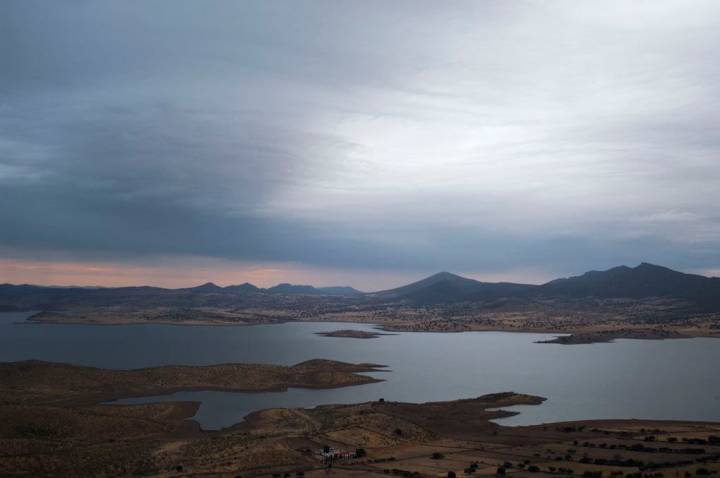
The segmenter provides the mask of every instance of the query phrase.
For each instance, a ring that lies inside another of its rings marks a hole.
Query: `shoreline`
[[[322,447],[329,447],[339,452],[333,467],[340,476],[373,477],[384,474],[431,477],[450,470],[458,474],[470,466],[479,475],[494,476],[499,467],[520,474],[537,469],[554,474],[558,459],[578,476],[601,469],[633,472],[645,469],[676,470],[702,459],[702,465],[719,471],[720,422],[641,420],[579,420],[518,427],[499,425],[492,421],[519,413],[502,408],[518,405],[540,405],[544,397],[506,392],[460,400],[419,403],[379,401],[340,405],[321,405],[311,408],[269,408],[250,413],[238,424],[218,430],[203,430],[190,417],[198,402],[170,402],[132,405],[0,406],[5,432],[0,444],[0,473],[47,476],[43,470],[53,469],[55,475],[93,476],[98,474],[129,475],[169,476],[271,476],[278,473],[315,478],[326,474]],[[617,459],[609,463],[604,453],[611,446]],[[48,446],[63,453],[47,454]],[[655,455],[660,448],[672,452]],[[69,429],[62,423],[73,423]]]
[[[333,338],[341,338],[364,339],[372,339],[379,338],[383,336],[394,335],[398,335],[392,333],[372,332],[360,330],[348,329],[339,329],[341,330],[336,330],[320,332],[315,332],[314,334],[319,336]]]
[[[35,360],[0,362],[0,404],[19,403],[29,400],[36,404],[94,405],[123,399],[167,395],[184,391],[217,391],[242,393],[265,392],[283,392],[289,388],[330,389],[380,382],[384,380],[361,373],[384,371],[385,366],[367,363],[356,364],[322,359],[315,359],[289,366],[246,363],[226,363],[210,365],[170,365],[129,369],[110,369]],[[44,385],[51,378],[53,385]]]
[[[716,333],[705,329],[698,329],[669,326],[665,324],[661,327],[629,327],[625,324],[619,324],[614,328],[589,325],[571,329],[547,327],[527,327],[492,325],[494,326],[467,326],[461,322],[456,323],[449,320],[443,323],[451,324],[453,328],[440,328],[423,324],[423,321],[391,322],[384,320],[342,320],[338,317],[305,319],[296,319],[290,318],[252,321],[248,320],[238,321],[215,319],[164,320],[124,318],[118,318],[103,320],[44,312],[37,312],[24,320],[15,323],[26,325],[44,324],[49,325],[122,326],[155,325],[193,327],[238,327],[262,325],[277,325],[299,323],[340,324],[344,323],[371,326],[379,332],[360,331],[374,336],[361,338],[375,338],[382,335],[393,335],[399,333],[442,333],[487,332],[538,334],[554,335],[555,337],[536,342],[540,344],[579,345],[598,343],[612,343],[618,340],[661,340],[699,338],[720,338],[720,332]],[[346,335],[336,335],[337,331],[316,332],[318,336],[333,337],[342,337]]]
[[[157,390],[211,389],[213,384],[223,391],[270,391],[283,386],[351,386],[378,380],[357,373],[384,368],[373,364],[311,360],[288,367],[258,364],[224,364],[204,366],[171,366],[113,370],[34,361],[0,363],[0,475],[56,476],[139,475],[170,477],[185,475],[253,477],[303,473],[308,478],[325,476],[323,446],[342,452],[333,466],[341,476],[369,478],[385,474],[428,477],[471,469],[475,475],[495,476],[499,467],[520,475],[538,470],[555,475],[559,465],[579,476],[594,472],[664,470],[672,474],[705,467],[720,474],[720,422],[652,420],[577,420],[525,426],[506,426],[493,421],[523,413],[506,407],[543,404],[545,397],[509,392],[495,393],[467,399],[418,403],[377,400],[371,402],[320,405],[310,408],[268,408],[249,413],[242,421],[218,430],[204,430],[192,417],[199,411],[200,401],[176,401],[129,404],[102,403],[97,400],[129,393],[134,397],[158,395]]]

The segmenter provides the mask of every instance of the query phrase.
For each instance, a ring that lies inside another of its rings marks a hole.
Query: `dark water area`
[[[566,346],[534,343],[551,337],[545,334],[491,332],[443,333],[402,333],[369,339],[319,337],[315,332],[343,329],[374,330],[372,326],[360,324],[306,323],[248,326],[186,326],[152,325],[109,326],[33,324],[21,323],[28,313],[0,313],[0,361],[35,359],[118,369],[175,364],[200,365],[233,362],[268,363],[290,365],[309,359],[322,358],[352,362],[370,362],[387,365],[389,371],[370,374],[386,381],[332,390],[291,389],[286,392],[252,393],[182,392],[166,396],[122,400],[127,403],[167,400],[191,400],[203,402],[195,419],[207,430],[235,424],[251,411],[276,407],[310,407],[321,404],[362,402],[382,398],[399,401],[422,402],[475,397],[487,393],[512,391],[544,396],[549,399],[540,406],[515,407],[521,414],[498,422],[509,426],[578,419],[624,418],[704,420],[720,421],[720,339],[701,338],[658,341],[620,340],[615,343]]]

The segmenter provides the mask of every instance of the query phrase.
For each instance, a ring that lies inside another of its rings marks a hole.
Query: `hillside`
[[[354,297],[362,295],[363,293],[351,287],[335,286],[317,288],[311,285],[295,285],[287,283],[282,283],[264,290],[266,292],[274,294],[297,295],[314,295],[335,296]]]
[[[457,302],[490,300],[507,297],[521,297],[529,295],[537,286],[523,284],[505,283],[486,283],[456,275],[448,272],[442,272],[416,282],[397,288],[383,291],[373,294],[373,297],[381,299],[392,299],[405,300],[420,304],[448,303]]]
[[[590,271],[578,276],[554,280],[542,285],[482,282],[446,272],[438,273],[421,280],[397,288],[366,294],[350,287],[318,287],[283,283],[265,290],[248,283],[223,287],[210,282],[196,287],[177,289],[150,287],[89,288],[77,287],[47,287],[27,285],[0,285],[0,310],[36,309],[43,310],[71,307],[234,307],[269,306],[286,307],[291,303],[298,307],[325,302],[341,308],[361,302],[367,304],[396,302],[418,306],[474,302],[485,303],[508,301],[527,303],[539,299],[582,300],[586,298],[628,298],[632,299],[659,298],[675,299],[687,302],[700,311],[720,311],[720,279],[679,272],[660,266],[644,263],[634,267],[620,266],[604,271]]]
[[[540,287],[540,292],[544,295],[549,296],[579,298],[586,297],[615,298],[633,298],[662,297],[689,300],[704,308],[720,308],[720,279],[679,272],[668,268],[647,263],[643,263],[635,267],[620,266],[604,271],[591,271],[579,276],[554,280]]]
[[[171,307],[175,308],[192,307],[240,307],[258,305],[281,305],[285,297],[300,301],[304,298],[322,300],[326,298],[340,299],[363,296],[361,292],[348,287],[327,287],[299,286],[288,284],[282,284],[266,289],[259,288],[249,283],[221,287],[213,283],[209,282],[196,287],[173,289],[143,286],[135,287],[96,288],[76,287],[52,287],[29,285],[0,284],[0,310],[48,310],[72,307]]]

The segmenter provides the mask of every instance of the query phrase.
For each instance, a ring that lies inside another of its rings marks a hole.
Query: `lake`
[[[20,323],[28,313],[0,313],[0,361],[35,359],[118,369],[174,364],[201,365],[228,362],[248,362],[290,365],[316,357],[351,362],[372,362],[389,366],[387,372],[369,374],[386,380],[384,382],[330,390],[291,389],[287,392],[254,393],[182,392],[167,396],[122,400],[126,403],[166,400],[195,400],[203,402],[195,419],[207,430],[235,424],[251,411],[274,407],[309,407],[321,404],[362,402],[382,398],[395,401],[421,402],[475,397],[487,393],[512,391],[544,396],[549,400],[540,406],[515,407],[521,414],[498,422],[507,425],[521,425],[564,420],[614,418],[671,419],[720,421],[720,339],[702,338],[659,341],[621,340],[614,343],[569,346],[534,343],[551,335],[501,332],[431,333],[400,333],[372,339],[331,338],[319,336],[314,333],[337,329],[374,330],[371,325],[357,324],[311,323],[247,326],[180,326],[158,325],[107,326],[32,324]]]

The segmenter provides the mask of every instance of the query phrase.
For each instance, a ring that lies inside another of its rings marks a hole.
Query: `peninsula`
[[[222,390],[280,390],[287,386],[328,387],[359,384],[374,380],[354,372],[378,370],[378,366],[314,360],[289,367],[236,364],[201,367],[164,367],[124,371],[98,369],[40,362],[0,363],[0,476],[128,476],[299,477],[317,478],[326,476],[331,461],[333,475],[350,477],[407,476],[429,478],[452,476],[528,476],[539,473],[551,476],[615,477],[708,476],[720,473],[720,423],[615,420],[557,423],[526,427],[504,427],[492,421],[515,414],[501,408],[516,405],[539,405],[544,398],[516,393],[500,393],[462,400],[417,404],[379,400],[351,405],[327,405],[309,409],[273,409],[257,411],[235,426],[217,431],[204,431],[190,419],[197,411],[197,402],[169,402],[132,405],[102,404],[106,400],[128,395],[165,393],[179,389],[210,388]]]

